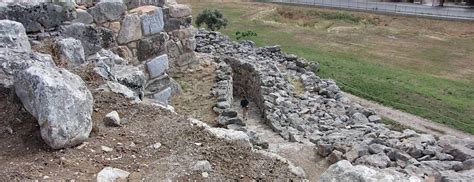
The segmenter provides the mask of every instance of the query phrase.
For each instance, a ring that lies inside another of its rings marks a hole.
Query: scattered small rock
[[[120,123],[120,119],[119,115],[117,111],[113,111],[109,113],[105,116],[104,121],[104,122],[107,126],[111,126],[118,127],[123,125]]]
[[[212,171],[212,167],[209,161],[205,160],[200,160],[202,161],[197,161],[193,167],[192,168],[193,171],[203,171],[205,172]]]
[[[112,182],[120,180],[121,181],[126,181],[127,179],[130,174],[129,172],[116,168],[109,167],[105,167],[104,169],[100,171],[97,175],[97,182]]]
[[[152,145],[151,148],[155,149],[159,149],[162,145],[161,143],[156,143]]]
[[[112,152],[113,150],[114,149],[106,146],[101,146],[101,150],[105,152]]]

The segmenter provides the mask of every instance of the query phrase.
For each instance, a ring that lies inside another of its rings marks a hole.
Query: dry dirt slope
[[[60,150],[50,150],[40,138],[36,122],[11,96],[7,91],[2,90],[0,97],[0,110],[1,126],[8,126],[1,129],[0,142],[0,181],[6,181],[32,179],[69,179],[88,180],[95,179],[97,173],[107,166],[123,169],[132,173],[129,177],[130,180],[146,179],[151,180],[164,179],[183,180],[194,179],[198,180],[202,178],[201,173],[190,169],[198,160],[207,160],[211,163],[213,171],[208,173],[210,178],[219,179],[254,180],[282,178],[295,178],[295,176],[287,170],[287,165],[283,163],[252,152],[250,146],[237,142],[218,139],[201,128],[191,126],[185,117],[176,115],[153,106],[133,104],[119,96],[114,94],[94,91],[99,83],[95,81],[88,81],[88,85],[94,96],[94,107],[93,120],[96,126],[89,141],[75,148]],[[123,127],[106,127],[102,122],[103,116],[115,109],[128,124]],[[159,148],[154,150],[151,146],[159,142],[163,145]],[[111,147],[112,151],[108,152],[101,150],[102,146]]]

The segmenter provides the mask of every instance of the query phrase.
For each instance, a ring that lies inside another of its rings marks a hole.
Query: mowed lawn
[[[207,2],[202,0],[182,2],[192,6],[194,17],[206,8],[219,9],[229,20],[229,25],[220,31],[234,39],[236,31],[255,31],[259,36],[248,38],[256,42],[258,46],[271,45],[281,45],[285,52],[292,53],[310,60],[319,62],[321,66],[318,75],[323,78],[334,79],[343,90],[374,101],[474,134],[474,22],[461,22],[378,15],[365,13],[324,9],[249,2]]]

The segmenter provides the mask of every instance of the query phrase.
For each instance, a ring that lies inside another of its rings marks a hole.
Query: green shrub
[[[242,32],[238,31],[235,33],[236,37],[237,41],[238,40],[249,37],[253,36],[257,36],[257,33],[254,32],[249,30],[250,31],[244,31]]]
[[[199,28],[203,24],[204,24],[208,27],[207,28],[213,31],[221,29],[222,27],[226,27],[228,22],[228,21],[223,15],[220,11],[212,9],[206,9],[198,15],[196,19],[196,24]]]

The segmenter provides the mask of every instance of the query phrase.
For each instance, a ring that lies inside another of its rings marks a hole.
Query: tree
[[[223,17],[222,13],[217,10],[210,9],[206,9],[198,15],[196,19],[196,25],[200,28],[202,24],[206,24],[207,28],[213,31],[218,30],[223,27],[226,27],[227,25],[228,20],[224,17]]]

